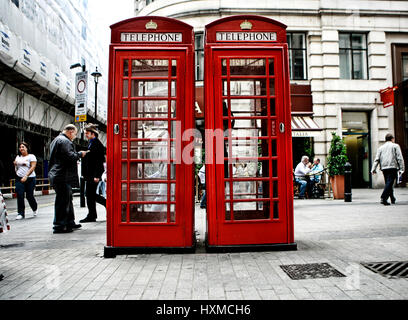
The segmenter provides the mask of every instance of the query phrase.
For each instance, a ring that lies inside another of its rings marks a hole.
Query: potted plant
[[[330,177],[330,182],[332,186],[334,199],[344,199],[344,177],[345,165],[348,160],[346,153],[346,146],[343,140],[334,132],[332,132],[332,137],[331,144],[327,161],[328,172]]]

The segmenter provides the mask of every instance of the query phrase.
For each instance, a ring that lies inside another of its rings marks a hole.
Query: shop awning
[[[291,122],[292,130],[292,137],[315,137],[319,135],[320,135],[322,130],[312,118],[311,116],[292,116]]]

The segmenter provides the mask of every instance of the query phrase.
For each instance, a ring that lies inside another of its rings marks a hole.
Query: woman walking
[[[34,155],[29,153],[29,145],[25,142],[21,142],[19,146],[19,154],[16,158],[14,162],[15,169],[16,173],[16,182],[17,204],[18,214],[16,220],[20,220],[25,218],[25,207],[24,194],[26,194],[26,197],[33,212],[34,218],[37,214],[37,203],[34,197],[34,193],[36,182],[36,176],[35,171],[37,160]]]

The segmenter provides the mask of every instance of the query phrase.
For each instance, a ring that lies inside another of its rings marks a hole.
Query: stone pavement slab
[[[105,244],[106,222],[105,209],[98,205],[98,219],[96,223],[83,224],[81,229],[69,234],[52,234],[53,208],[54,195],[38,197],[40,205],[39,215],[34,219],[27,210],[27,219],[16,222],[15,199],[7,200],[12,231],[0,235],[0,271],[5,277],[0,283],[0,299],[52,300],[57,299],[98,300],[201,299],[229,300],[250,299],[277,300],[304,299],[354,300],[367,299],[408,299],[408,279],[388,279],[361,266],[360,262],[389,261],[408,261],[408,189],[396,189],[397,205],[385,207],[379,204],[380,190],[361,189],[353,190],[353,203],[346,203],[341,200],[324,199],[318,200],[295,200],[295,240],[298,244],[298,251],[222,253],[207,254],[203,247],[198,247],[196,254],[147,254],[118,256],[114,259],[103,259],[103,248]],[[347,277],[293,280],[279,267],[284,264],[328,263]],[[196,228],[201,246],[205,235],[205,212],[196,205]],[[74,202],[77,221],[86,216],[86,208],[79,208],[79,197],[75,197]]]

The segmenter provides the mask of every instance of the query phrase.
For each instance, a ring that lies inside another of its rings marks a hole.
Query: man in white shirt
[[[395,140],[392,134],[388,133],[385,138],[386,143],[378,149],[373,165],[372,170],[371,169],[372,174],[376,174],[377,165],[379,166],[383,173],[385,181],[385,186],[383,192],[381,196],[381,204],[386,205],[390,205],[388,201],[389,196],[392,204],[395,204],[396,200],[394,196],[393,187],[394,183],[398,176],[398,174],[402,174],[405,170],[404,165],[404,161],[402,153],[399,145],[394,143]]]
[[[294,172],[295,177],[295,181],[300,184],[299,200],[300,199],[304,199],[305,197],[305,193],[307,188],[308,182],[306,178],[306,174],[310,173],[311,168],[311,164],[309,161],[309,157],[307,156],[302,156],[301,162],[296,166],[295,173]]]

